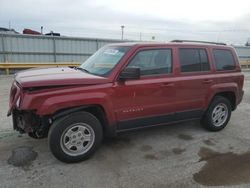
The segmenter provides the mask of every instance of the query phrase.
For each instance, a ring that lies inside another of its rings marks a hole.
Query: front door
[[[126,129],[130,129],[152,125],[159,124],[170,121],[173,117],[175,110],[175,86],[173,82],[172,50],[167,48],[165,49],[140,49],[128,64],[128,67],[139,67],[141,70],[141,75],[140,79],[134,80],[117,81],[115,88],[115,94],[114,107],[116,116],[118,123],[118,130]]]

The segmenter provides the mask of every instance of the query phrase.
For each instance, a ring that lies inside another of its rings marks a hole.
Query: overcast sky
[[[24,28],[30,28],[39,31],[42,25],[45,33],[51,31],[62,33],[60,35],[101,38],[110,38],[121,39],[121,25],[125,25],[124,34],[124,39],[140,40],[140,33],[143,40],[151,40],[153,35],[157,41],[167,41],[175,39],[185,39],[217,41],[236,44],[244,44],[250,36],[250,0],[205,0],[149,0],[73,0],[0,0],[0,27],[9,27],[9,22],[12,28],[21,33]]]

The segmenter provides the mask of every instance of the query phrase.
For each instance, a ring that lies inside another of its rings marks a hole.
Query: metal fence
[[[30,63],[63,62],[72,63],[76,62],[79,63],[84,61],[92,54],[97,50],[104,45],[109,43],[124,42],[120,40],[104,39],[83,38],[71,37],[45,36],[28,35],[12,34],[0,34],[0,63],[8,62],[13,63],[23,63],[21,62]],[[234,46],[237,52],[241,61],[250,61],[250,47],[240,46]]]
[[[234,46],[234,47],[236,50],[239,57],[240,61],[250,61],[250,46]]]
[[[26,35],[6,34],[0,34],[0,62],[22,63],[23,62],[27,63],[32,62],[32,63],[47,62],[81,62],[85,60],[92,54],[105,44],[112,43],[122,42],[121,40],[103,39],[83,38],[69,37],[47,36]]]

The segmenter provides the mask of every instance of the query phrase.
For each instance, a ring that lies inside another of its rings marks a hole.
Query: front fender
[[[111,101],[112,93],[112,89],[108,88],[94,88],[94,90],[92,86],[91,90],[87,88],[68,89],[53,91],[26,93],[23,97],[21,108],[23,110],[35,110],[37,115],[42,116],[46,115],[51,116],[57,112],[61,110],[68,109],[76,107],[92,105],[98,105],[102,107],[107,115],[108,121],[111,123],[115,122],[115,115],[113,110],[112,99]]]
[[[39,109],[37,110],[37,114],[42,115],[50,114],[54,114],[55,112],[60,110],[63,109],[74,107],[85,105],[95,104],[99,104],[103,106],[107,106],[110,104],[105,99],[106,97],[104,93],[90,93],[92,94],[86,93],[81,94],[70,94],[69,95],[60,97],[61,96],[55,96],[47,98],[43,101],[43,103]]]

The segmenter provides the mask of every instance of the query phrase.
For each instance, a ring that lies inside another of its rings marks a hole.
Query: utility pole
[[[43,34],[43,26],[41,26],[41,34]]]
[[[121,25],[122,37],[121,38],[123,41],[124,37],[124,30],[125,26],[123,25]]]
[[[140,31],[140,41],[142,41],[142,33]]]

